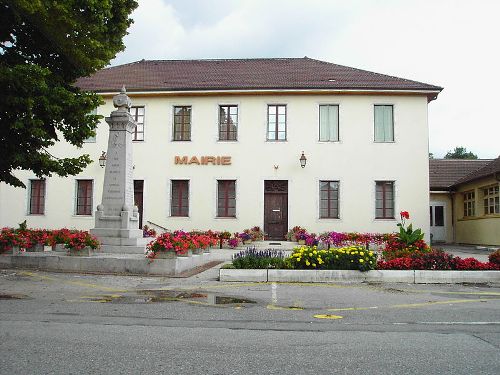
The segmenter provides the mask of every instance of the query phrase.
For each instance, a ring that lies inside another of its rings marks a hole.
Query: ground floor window
[[[76,215],[92,215],[92,209],[93,201],[92,203],[93,191],[93,180],[77,180],[77,192],[76,211]]]
[[[236,201],[235,190],[236,180],[218,180],[217,183],[218,186],[217,191],[217,217],[236,217]]]
[[[171,216],[181,217],[185,217],[189,216],[189,180],[171,180]]]
[[[487,188],[483,189],[484,214],[500,214],[500,205],[499,186],[494,186]]]
[[[29,209],[29,214],[37,214],[41,215],[44,214],[45,202],[45,180],[30,180],[30,186]]]
[[[468,217],[475,216],[475,192],[473,191],[469,191],[471,192],[467,192],[463,193],[464,213],[464,217]]]
[[[375,219],[394,219],[394,181],[376,181],[376,206]]]
[[[320,189],[320,194],[319,217],[322,218],[339,218],[339,181],[320,181],[319,185]]]

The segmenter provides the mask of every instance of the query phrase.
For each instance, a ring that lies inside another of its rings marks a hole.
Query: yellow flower
[[[359,262],[362,263],[365,261],[362,259],[360,259]]]
[[[309,266],[310,264],[310,263],[307,259],[305,263],[306,263],[306,266]]]
[[[371,251],[370,250],[368,254],[371,256],[373,255],[373,252]]]
[[[316,249],[315,251],[314,249],[313,254],[316,255],[317,253]]]
[[[364,256],[364,252],[360,252],[359,254],[360,256]]]
[[[311,265],[314,267],[316,267],[316,264],[314,263]]]
[[[313,254],[311,253],[309,253],[309,255],[311,258]]]

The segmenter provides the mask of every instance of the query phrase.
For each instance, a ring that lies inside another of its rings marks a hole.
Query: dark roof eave
[[[443,88],[430,89],[428,88],[390,88],[368,87],[327,87],[305,86],[303,87],[239,87],[223,88],[217,87],[195,88],[186,87],[184,88],[132,88],[126,87],[128,93],[141,92],[183,92],[224,91],[268,91],[283,90],[294,91],[309,90],[332,91],[346,90],[347,91],[369,91],[392,92],[406,92],[414,94],[418,94],[419,92],[423,95],[432,96],[434,100]],[[94,90],[90,89],[80,89],[84,91],[92,91],[96,93],[107,93],[118,92],[120,89],[112,88]]]

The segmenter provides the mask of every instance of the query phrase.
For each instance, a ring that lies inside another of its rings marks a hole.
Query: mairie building
[[[324,231],[391,232],[395,230],[400,210],[409,211],[414,228],[421,227],[429,240],[430,221],[429,215],[428,106],[443,89],[432,85],[306,58],[141,61],[104,69],[76,83],[82,89],[97,92],[105,102],[96,112],[106,118],[113,110],[112,98],[124,86],[133,103],[130,112],[137,123],[133,134],[134,194],[142,225],[166,229],[239,231],[255,226],[261,226],[271,239],[282,239],[289,228],[299,225],[316,234]],[[104,162],[108,141],[108,126],[103,118],[94,137],[88,139],[81,150],[60,141],[50,152],[56,156],[75,156],[88,153],[95,161],[77,176],[40,179],[27,170],[15,173],[26,185],[26,189],[0,184],[0,226],[16,226],[25,219],[29,227],[89,229],[93,227],[96,207],[101,202],[104,171],[99,162]]]

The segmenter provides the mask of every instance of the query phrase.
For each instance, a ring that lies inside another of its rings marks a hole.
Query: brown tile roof
[[[437,86],[353,68],[304,57],[300,58],[225,59],[211,60],[145,60],[103,69],[88,77],[80,78],[77,82],[77,86],[85,90],[100,92],[118,92],[124,84],[129,92],[140,91],[242,90],[263,89],[344,89],[433,91],[429,99],[435,98],[442,88]]]
[[[486,166],[491,163],[492,159],[481,159],[477,160],[461,159],[429,159],[429,183],[431,191],[444,190],[448,190],[460,180],[466,176]]]
[[[482,178],[496,175],[500,177],[500,155],[498,158],[491,161],[487,164],[480,168],[468,174],[454,183],[454,186],[473,181]]]

